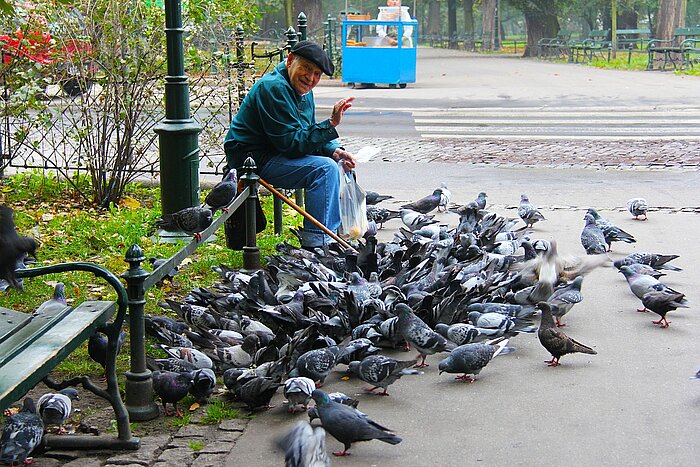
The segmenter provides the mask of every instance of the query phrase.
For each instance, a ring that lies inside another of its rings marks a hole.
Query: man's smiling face
[[[297,56],[289,53],[286,64],[291,85],[300,96],[308,93],[317,85],[320,80],[322,72],[317,65],[303,57]]]

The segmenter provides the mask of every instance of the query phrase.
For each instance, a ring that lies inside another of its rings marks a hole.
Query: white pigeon
[[[408,209],[401,209],[400,212],[401,218],[403,223],[412,231],[420,229],[428,225],[437,223],[439,221],[434,220],[434,216],[422,214],[418,212]]]
[[[38,412],[42,419],[45,425],[55,425],[59,427],[59,433],[65,432],[62,426],[72,413],[72,400],[79,400],[78,390],[71,388],[66,388],[57,393],[48,393],[41,396],[38,400],[37,404],[38,408]]]
[[[171,347],[161,343],[160,346],[169,356],[187,361],[192,364],[197,368],[204,368],[213,369],[214,367],[213,361],[204,353],[196,349],[184,347]]]
[[[284,395],[288,402],[288,412],[295,413],[297,404],[301,404],[303,406],[303,410],[306,411],[308,403],[311,398],[311,394],[316,387],[315,383],[312,379],[305,377],[293,377],[286,380],[284,384]]]
[[[633,198],[627,201],[627,206],[629,211],[634,217],[636,219],[643,215],[644,219],[642,220],[647,220],[647,212],[649,207],[646,199],[642,198]]]
[[[441,182],[441,190],[440,201],[438,205],[438,211],[443,212],[447,211],[447,207],[451,201],[451,191],[447,188],[447,184],[445,182]]]

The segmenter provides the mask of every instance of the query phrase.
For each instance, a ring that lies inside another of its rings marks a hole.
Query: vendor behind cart
[[[379,7],[379,12],[377,18],[380,21],[391,21],[414,22],[408,11],[410,7],[401,5],[401,0],[387,0],[387,7]],[[395,47],[398,43],[398,26],[378,25],[376,27],[377,35],[387,44]],[[407,47],[413,47],[412,41],[413,26],[403,26],[403,33],[402,46]]]

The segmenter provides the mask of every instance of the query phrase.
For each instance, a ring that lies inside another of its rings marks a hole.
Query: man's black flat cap
[[[299,42],[298,42],[291,48],[290,52],[295,55],[303,57],[309,60],[318,66],[325,75],[332,76],[334,72],[334,66],[325,51],[316,43],[308,40],[304,40]]]

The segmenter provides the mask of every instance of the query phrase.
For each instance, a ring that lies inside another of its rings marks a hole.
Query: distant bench
[[[661,70],[666,70],[667,66],[672,66],[674,70],[683,68],[692,64],[690,56],[697,54],[697,43],[696,39],[700,38],[700,27],[675,28],[672,40],[665,40],[653,39],[648,42],[647,47],[648,57],[647,70],[653,70],[657,68]]]
[[[69,306],[59,307],[36,316],[0,307],[0,410],[3,411],[19,400],[38,383],[42,381],[54,390],[81,384],[85,388],[110,402],[114,411],[117,424],[118,436],[66,435],[45,435],[44,443],[50,447],[76,449],[139,449],[139,439],[131,436],[128,414],[119,392],[116,373],[117,340],[126,315],[127,299],[126,291],[117,277],[102,267],[89,263],[67,263],[56,265],[18,270],[18,277],[34,277],[47,274],[70,271],[87,271],[105,279],[118,293],[118,303],[111,301],[86,301],[73,308]],[[106,364],[107,390],[94,385],[87,376],[79,376],[58,384],[47,378],[52,370],[97,331],[104,332],[108,337],[108,350]]]

